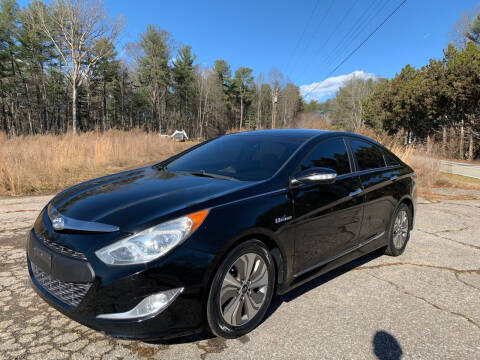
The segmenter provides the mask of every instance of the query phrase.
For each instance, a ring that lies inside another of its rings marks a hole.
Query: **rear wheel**
[[[411,212],[409,207],[405,203],[401,203],[394,214],[390,228],[389,239],[387,247],[384,253],[393,256],[399,256],[404,252],[405,248],[410,236],[411,220]]]
[[[275,269],[272,256],[261,241],[251,240],[241,244],[231,251],[218,269],[211,285],[207,307],[207,318],[211,330],[215,335],[227,338],[233,338],[241,336],[255,328],[263,318],[270,304],[273,294],[275,279]]]

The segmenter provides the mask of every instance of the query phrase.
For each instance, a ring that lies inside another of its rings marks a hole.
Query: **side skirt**
[[[293,276],[293,280],[287,289],[278,289],[277,293],[280,295],[284,294],[293,289],[313,279],[330,271],[365,255],[385,246],[386,246],[385,231],[368,239],[352,248],[346,250],[333,257],[311,267],[303,270]]]

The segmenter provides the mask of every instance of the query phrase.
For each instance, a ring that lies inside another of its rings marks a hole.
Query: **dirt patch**
[[[222,353],[226,348],[227,350],[226,340],[222,338],[215,338],[207,340],[206,344],[202,343],[197,343],[197,347],[201,350],[204,352],[199,356],[203,359],[204,359],[206,358],[208,354],[217,353]]]
[[[455,193],[448,194],[444,194],[430,190],[420,190],[418,194],[418,195],[424,199],[435,202],[435,201],[446,200],[480,200],[480,196],[478,196],[471,194],[453,194]]]

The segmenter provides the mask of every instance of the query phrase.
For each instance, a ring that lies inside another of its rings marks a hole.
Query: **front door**
[[[337,180],[332,184],[304,184],[291,190],[294,203],[295,225],[295,247],[294,274],[300,274],[313,269],[342,252],[356,246],[363,215],[363,197],[360,193],[361,185],[358,176],[352,174],[347,150],[344,140],[340,137],[321,142],[314,149],[302,162],[296,172],[303,171],[311,167],[321,167],[333,169],[337,172]]]

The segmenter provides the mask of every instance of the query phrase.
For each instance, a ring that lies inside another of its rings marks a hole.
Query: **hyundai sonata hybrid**
[[[404,252],[414,220],[416,196],[416,175],[412,169],[389,151],[371,139],[351,133],[314,130],[287,129],[253,131],[222,136],[200,144],[155,165],[94,179],[69,188],[55,196],[41,212],[29,234],[27,249],[27,262],[33,288],[47,303],[74,320],[111,336],[151,340],[191,334],[208,330],[218,336],[229,338],[241,336],[256,327],[265,315],[274,294],[283,294],[321,274],[374,250],[381,249],[388,255],[397,256]]]

